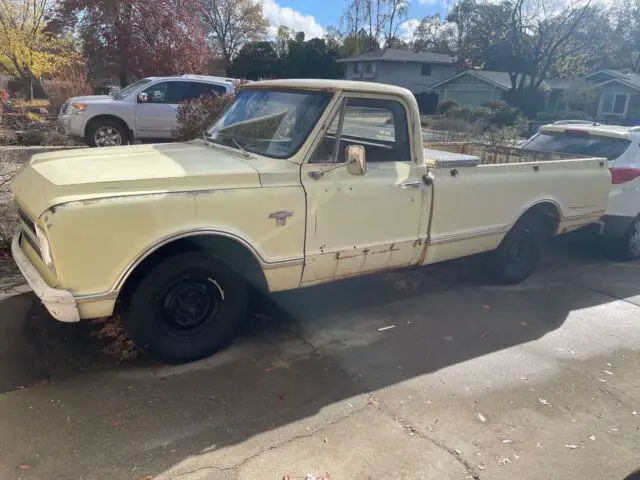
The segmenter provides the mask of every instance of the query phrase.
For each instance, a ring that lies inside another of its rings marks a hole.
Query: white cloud
[[[312,15],[305,15],[289,7],[282,7],[274,0],[262,0],[264,14],[270,25],[267,33],[271,36],[275,36],[279,26],[284,25],[296,32],[304,31],[306,40],[323,36],[325,32],[324,28],[320,25]]]
[[[422,5],[433,5],[437,3],[439,1],[437,0],[418,0],[418,2]]]
[[[401,24],[398,30],[399,35],[402,40],[408,41],[413,39],[413,35],[416,29],[420,24],[420,20],[413,18],[407,20]]]

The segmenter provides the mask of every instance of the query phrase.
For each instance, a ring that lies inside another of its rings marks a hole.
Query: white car
[[[599,234],[610,244],[617,255],[628,260],[640,259],[640,126],[633,127],[602,125],[593,122],[561,121],[553,124],[544,126],[524,144],[522,148],[537,151],[548,151],[606,157],[611,171],[612,183],[607,211],[601,220]]]
[[[62,107],[58,117],[65,133],[70,136],[82,139],[91,147],[117,146],[132,143],[136,140],[153,141],[170,140],[177,123],[177,111],[179,103],[204,96],[231,94],[234,89],[235,79],[220,77],[191,75],[182,76],[150,77],[139,80],[120,90],[107,95],[97,95],[71,98]]]

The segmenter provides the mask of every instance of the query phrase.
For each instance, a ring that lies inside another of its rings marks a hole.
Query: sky
[[[264,13],[271,26],[269,34],[273,34],[279,25],[284,25],[295,31],[304,31],[307,39],[315,37],[321,37],[329,26],[338,24],[348,0],[262,0]],[[400,36],[410,37],[412,31],[421,19],[430,14],[438,12],[444,12],[446,8],[443,0],[409,0],[409,18],[399,29]]]

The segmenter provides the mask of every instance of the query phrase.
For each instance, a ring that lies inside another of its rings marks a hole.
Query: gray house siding
[[[411,62],[372,61],[370,62],[352,62],[347,65],[346,74],[346,78],[350,80],[357,80],[377,82],[400,86],[408,89],[414,93],[426,92],[430,90],[430,86],[451,76],[455,73],[456,69],[455,65],[427,64],[430,68],[430,75],[422,75],[423,67],[423,63]]]
[[[475,107],[479,106],[488,101],[501,99],[502,93],[501,89],[480,79],[467,75],[463,75],[450,81],[435,90],[439,93],[439,102],[454,101],[463,106]]]

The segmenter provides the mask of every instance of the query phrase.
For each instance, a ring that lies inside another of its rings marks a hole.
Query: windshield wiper
[[[220,134],[217,135],[222,136],[231,140],[238,150],[240,150],[244,158],[250,158],[250,155],[234,137],[230,135]],[[212,138],[205,133],[207,132],[203,132],[203,137],[206,143],[207,142],[212,142]]]

